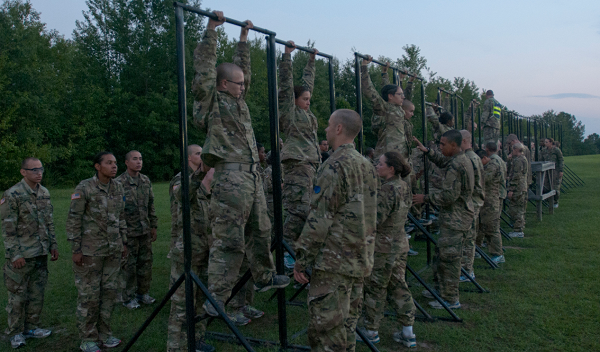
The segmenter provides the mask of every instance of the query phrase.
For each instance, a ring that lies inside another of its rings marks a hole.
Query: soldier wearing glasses
[[[59,255],[55,235],[53,219],[53,209],[48,190],[40,184],[43,176],[44,169],[40,160],[36,158],[27,158],[22,163],[20,172],[23,177],[21,181],[6,191],[0,201],[0,209],[6,261],[3,269],[5,285],[8,291],[8,300],[7,307],[8,325],[6,332],[10,337],[11,345],[14,349],[25,345],[25,338],[45,338],[51,334],[50,330],[38,328],[48,276],[47,262],[49,253],[52,261],[56,261]]]

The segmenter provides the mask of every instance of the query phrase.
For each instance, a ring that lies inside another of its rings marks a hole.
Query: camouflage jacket
[[[127,232],[129,237],[133,237],[145,235],[149,235],[152,229],[156,229],[158,220],[155,212],[154,201],[154,196],[150,179],[145,175],[139,174],[137,180],[130,176],[127,171],[115,179],[122,184],[125,194],[125,216],[127,227]]]
[[[432,125],[433,134],[436,144],[439,144],[442,135],[446,132],[453,129],[453,128],[447,125],[443,124],[439,122],[439,116],[435,112],[433,108],[427,106],[426,112],[426,116],[429,121]]]
[[[197,253],[200,249],[202,240],[209,239],[209,244],[213,234],[210,231],[209,208],[210,193],[201,182],[207,174],[199,169],[189,176],[190,217],[192,253]],[[171,220],[175,227],[172,231],[173,241],[168,257],[177,261],[183,262],[184,258],[183,225],[183,219],[181,202],[182,198],[181,185],[181,172],[175,176],[171,182],[170,191],[174,200],[175,214],[175,218]]]
[[[483,206],[485,195],[485,188],[484,177],[483,172],[484,168],[480,158],[472,149],[465,150],[465,156],[470,159],[473,167],[474,175],[474,188],[472,196],[473,202],[475,209],[475,214],[478,214],[479,209]]]
[[[503,176],[503,180],[501,184],[500,185],[500,190],[499,195],[500,199],[505,199],[507,196],[506,182],[507,172],[507,166],[505,162],[500,157],[497,153],[495,153],[490,157],[491,161],[489,162],[495,161],[497,162],[500,168],[500,170]]]
[[[98,178],[94,177],[80,182],[71,196],[71,204],[66,223],[66,231],[68,240],[72,242],[72,254],[81,253],[86,256],[109,256],[123,251],[123,244],[127,242],[127,229],[125,217],[125,195],[122,184],[111,179],[107,185],[101,184]]]
[[[283,54],[279,69],[280,81],[279,95],[278,97],[279,103],[280,129],[283,133],[285,137],[285,142],[281,154],[281,162],[290,159],[308,163],[320,164],[321,158],[317,133],[318,127],[317,119],[310,109],[304,110],[295,105],[294,88],[291,54]],[[308,89],[311,95],[314,87],[315,73],[315,61],[309,59],[304,71],[302,79],[302,85]]]
[[[397,253],[402,249],[408,248],[408,240],[405,233],[404,226],[407,218],[407,214],[412,204],[412,195],[411,190],[407,183],[405,182],[396,175],[389,179],[384,181],[378,193],[377,220],[377,231],[375,241],[375,253]]]
[[[181,182],[181,171],[170,181],[169,190],[170,207],[171,221],[171,244],[170,248],[172,249],[176,241],[179,234],[178,212],[179,202],[177,199],[175,192],[180,186]],[[170,253],[167,257],[170,258]]]
[[[436,192],[425,196],[425,200],[440,207],[440,226],[453,230],[466,231],[470,229],[475,215],[472,196],[475,184],[473,167],[471,161],[466,157],[463,151],[452,157],[448,158],[439,153],[431,149],[427,155],[429,159],[438,165],[444,173],[443,184],[440,192]]]
[[[386,152],[391,151],[398,151],[404,156],[408,155],[407,144],[405,132],[405,124],[404,111],[401,106],[394,105],[386,102],[376,90],[371,81],[367,66],[361,66],[361,84],[364,96],[371,101],[373,105],[374,115],[372,121],[372,131],[377,134],[378,138],[375,150],[375,159],[377,159]]]
[[[377,218],[377,199],[378,177],[374,167],[359,153],[354,148],[353,144],[345,144],[337,148],[334,152],[317,171],[314,193],[311,200],[311,209],[301,235],[295,243],[297,259],[296,265],[301,271],[312,265],[315,269],[352,277],[364,277],[370,275],[373,265],[374,244]]]
[[[0,212],[5,251],[5,258],[13,262],[21,258],[32,258],[48,254],[52,250],[57,249],[53,219],[53,208],[48,190],[40,184],[35,192],[23,179],[5,192],[0,201]]]
[[[502,166],[498,158],[494,158],[492,157],[488,163],[484,167],[485,192],[486,198],[486,202],[489,198],[491,200],[500,198],[500,190],[505,184],[505,175],[502,171]]]
[[[212,167],[219,162],[229,162],[253,164],[259,162],[255,136],[251,122],[250,112],[244,99],[248,92],[251,78],[249,46],[248,42],[239,42],[233,63],[240,67],[244,74],[245,89],[240,97],[236,98],[226,91],[217,91],[216,70],[216,60],[217,34],[215,30],[207,29],[202,40],[198,45],[194,53],[194,65],[196,72],[192,85],[192,91],[195,97],[193,117],[193,123],[207,136],[202,151],[202,159],[208,166]]]
[[[497,101],[492,97],[487,99],[486,99],[483,105],[482,110],[481,118],[482,128],[485,126],[497,129],[501,128],[500,127],[500,121],[498,118],[494,117],[493,112],[494,106]]]
[[[524,146],[525,150],[524,150],[523,154],[526,158],[528,166],[527,180],[527,184],[528,186],[532,184],[532,175],[531,164],[532,160],[531,156],[531,152],[528,147]]]
[[[509,192],[527,192],[527,169],[528,167],[527,160],[524,155],[520,155],[512,160],[511,165],[509,172],[507,190]]]
[[[558,147],[554,147],[550,150],[546,152],[547,160],[555,163],[555,172],[563,172],[564,164],[564,160],[563,155],[561,151]]]

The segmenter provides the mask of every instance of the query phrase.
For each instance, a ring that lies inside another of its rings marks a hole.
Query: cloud
[[[558,94],[549,95],[531,96],[541,98],[560,99],[577,98],[582,99],[600,99],[600,96],[593,95],[589,94],[579,93],[560,93]]]

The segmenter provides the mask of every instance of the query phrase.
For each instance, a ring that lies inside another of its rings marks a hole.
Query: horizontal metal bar
[[[438,87],[438,91],[439,90],[446,93],[450,95],[452,95],[456,96],[458,94],[450,92],[449,92],[444,89],[440,87]]]
[[[401,73],[420,80],[423,81],[424,79],[418,76],[416,76],[407,72],[396,67],[390,66],[390,68]],[[372,62],[380,65],[385,67],[386,65],[387,67],[387,63],[384,63],[375,59],[372,59]],[[367,55],[364,55],[357,52],[355,52],[355,55],[359,57],[364,59],[368,59]]]
[[[204,10],[185,4],[178,2],[174,2],[174,7],[180,7],[185,10],[191,12],[199,14],[205,16],[214,20],[218,20],[217,16],[212,12]],[[276,35],[276,33],[263,28],[254,26],[251,30],[262,33],[266,35]],[[239,21],[226,17],[225,18],[225,22],[236,25],[242,27],[246,26],[246,22]]]
[[[296,49],[310,53],[314,53],[314,48],[310,48],[298,45],[294,45]],[[288,47],[292,47],[292,45],[287,41],[285,41],[275,38],[276,43],[284,45]],[[320,56],[325,57],[329,59],[333,59],[333,56],[324,53],[318,52],[317,55]]]

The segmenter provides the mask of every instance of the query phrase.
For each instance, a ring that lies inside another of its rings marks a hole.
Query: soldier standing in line
[[[507,187],[509,203],[509,214],[514,222],[513,227],[513,231],[509,233],[510,237],[524,238],[525,217],[524,206],[528,198],[527,185],[527,170],[528,164],[524,154],[523,156],[524,147],[521,143],[517,143],[512,146],[512,157],[511,166],[507,182]]]
[[[285,141],[281,155],[282,172],[286,175],[282,195],[284,214],[283,235],[286,242],[292,247],[302,230],[310,209],[310,197],[315,175],[321,160],[317,133],[318,125],[317,119],[310,109],[311,96],[314,88],[315,72],[315,58],[318,50],[311,54],[303,72],[302,85],[294,85],[291,53],[295,50],[295,43],[290,41],[291,47],[286,45],[279,69],[280,84],[278,97],[280,129],[285,136]],[[285,251],[285,267],[290,273],[294,267],[294,259]]]
[[[529,187],[532,183],[532,173],[531,166],[532,158],[530,149],[526,146],[526,143],[520,143],[522,144],[524,148],[523,155],[526,157],[528,165],[527,184]],[[511,149],[513,145],[520,142],[516,134],[509,134],[506,138],[506,143],[508,144],[509,150]],[[508,156],[509,160],[509,164],[512,153],[511,155]],[[507,168],[510,169],[510,167]]]
[[[244,99],[250,83],[250,55],[247,40],[248,32],[253,26],[249,20],[241,30],[240,38],[234,59],[235,64],[223,63],[216,67],[217,32],[216,27],[224,22],[223,12],[215,11],[218,20],[210,19],[203,38],[194,52],[194,63],[196,71],[192,87],[195,98],[193,119],[196,126],[207,135],[202,154],[202,160],[207,166],[215,168],[214,185],[210,207],[210,214],[213,237],[208,270],[208,287],[218,304],[223,306],[238,278],[244,257],[248,257],[256,291],[264,292],[272,288],[285,288],[290,282],[288,277],[276,274],[270,247],[271,241],[271,226],[267,214],[261,176],[258,170],[259,157],[248,107]],[[210,316],[218,316],[216,308],[205,302],[204,307]]]
[[[555,163],[555,169],[552,171],[553,175],[553,180],[552,189],[556,191],[554,198],[554,208],[558,208],[558,203],[560,195],[560,188],[562,181],[564,165],[564,160],[563,155],[560,149],[555,145],[554,146],[555,141],[551,138],[547,138],[544,143],[546,148],[545,161],[550,161]]]
[[[486,93],[486,99],[483,105],[482,109],[481,122],[483,127],[483,131],[484,137],[485,142],[492,141],[496,142],[499,140],[500,126],[501,111],[503,107],[494,97],[494,94],[492,90],[488,90]]]
[[[427,157],[441,168],[444,173],[442,190],[438,193],[413,195],[413,203],[420,203],[429,202],[440,207],[440,235],[435,251],[433,267],[435,288],[449,307],[455,309],[460,308],[459,295],[459,278],[461,270],[461,262],[463,241],[472,225],[474,214],[474,207],[472,197],[475,181],[472,163],[465,155],[461,148],[462,136],[458,130],[450,130],[442,135],[439,146],[441,153],[435,152],[431,149],[425,147],[415,138],[419,149],[426,153]],[[438,301],[433,301],[428,304],[437,309],[444,309]],[[424,291],[423,295],[430,298],[434,297],[428,291]]]
[[[362,126],[362,121],[357,112],[346,109],[338,109],[331,115],[326,132],[328,141],[334,151],[325,163],[319,168],[311,202],[311,210],[302,232],[295,245],[297,258],[294,270],[294,277],[301,284],[309,283],[306,272],[308,267],[313,267],[308,296],[308,305],[310,316],[308,331],[309,343],[313,351],[354,351],[356,343],[354,334],[361,311],[364,278],[370,275],[373,265],[373,256],[377,214],[377,197],[378,179],[374,166],[355,150],[353,143]]]
[[[123,304],[127,308],[132,309],[139,308],[139,302],[150,305],[156,301],[148,294],[152,278],[152,267],[153,261],[152,242],[156,241],[158,220],[155,213],[154,202],[154,196],[150,180],[147,176],[140,173],[143,165],[142,154],[136,150],[132,150],[125,155],[126,172],[114,179],[122,184],[125,194],[125,216],[128,232],[128,241],[127,245],[129,254],[121,267],[121,275],[123,282],[121,283]]]
[[[96,173],[94,177],[81,181],[71,196],[71,203],[66,224],[67,236],[72,245],[72,256],[75,285],[78,291],[77,308],[76,314],[81,342],[80,349],[85,352],[100,352],[99,344],[109,348],[116,347],[122,341],[111,335],[110,318],[113,311],[119,288],[119,275],[121,258],[127,257],[127,228],[125,218],[125,195],[122,184],[113,180],[117,173],[117,163],[113,154],[107,151],[96,154],[93,163]]]
[[[484,203],[485,193],[485,188],[483,172],[484,167],[480,158],[472,149],[472,135],[466,130],[461,130],[460,132],[463,138],[461,148],[472,164],[474,173],[474,188],[472,196],[474,208],[474,216],[473,223],[470,230],[467,232],[467,236],[464,241],[463,248],[462,266],[473,279],[475,278],[473,266],[475,251],[475,243],[477,235],[477,230],[479,223],[479,212]],[[462,274],[459,282],[467,282],[470,280]]]
[[[323,140],[321,141],[320,142],[319,147],[321,155],[321,162],[323,163],[329,156],[329,146],[327,140]]]
[[[496,153],[497,151],[497,144],[489,141],[486,145],[486,150],[479,150],[477,153],[480,157],[484,166],[485,192],[486,197],[483,206],[480,211],[480,219],[476,244],[481,247],[484,238],[487,242],[487,248],[492,260],[496,263],[504,262],[504,257],[502,247],[502,237],[500,231],[500,189],[505,183],[505,176],[502,170],[503,166],[499,157]]]
[[[9,336],[12,348],[17,348],[25,345],[26,338],[44,338],[52,334],[50,330],[38,327],[43,306],[45,289],[48,279],[47,260],[50,252],[52,261],[56,261],[59,255],[55,235],[53,219],[53,208],[48,190],[40,184],[42,180],[44,169],[39,159],[31,157],[26,159],[22,162],[20,172],[23,178],[20,182],[8,189],[0,200],[0,213],[5,251],[4,280],[8,293],[8,300],[6,308],[8,320],[8,325],[5,333]]]
[[[378,193],[377,220],[377,231],[375,240],[374,263],[371,275],[365,279],[364,288],[364,305],[363,316],[364,334],[373,344],[380,341],[378,330],[383,317],[386,301],[392,305],[402,326],[402,331],[395,332],[393,336],[394,340],[408,347],[416,347],[416,337],[412,331],[415,315],[415,306],[405,278],[406,262],[409,249],[408,239],[403,228],[412,202],[412,195],[409,185],[401,179],[411,173],[410,166],[398,152],[388,152],[381,156],[376,167],[378,175],[384,181]],[[357,336],[357,341],[361,341]]]

